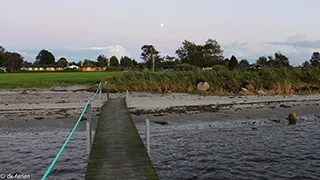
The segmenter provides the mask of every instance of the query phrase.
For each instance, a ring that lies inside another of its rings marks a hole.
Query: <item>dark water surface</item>
[[[234,179],[238,180],[245,179],[295,179],[299,180],[312,179],[320,179],[320,119],[314,116],[300,118],[298,125],[287,125],[286,119],[278,123],[266,120],[226,121],[211,121],[213,122],[195,121],[192,123],[183,123],[180,121],[174,121],[167,126],[152,123],[151,136],[151,154],[153,163],[161,179],[165,180],[198,179]],[[144,123],[140,121],[137,125],[143,139],[145,131]]]
[[[70,132],[67,130],[61,130],[55,131],[40,132],[36,134],[32,133],[11,133],[7,135],[0,135],[0,166],[1,174],[11,174],[16,173],[20,175],[30,175],[32,179],[40,179],[45,172],[63,144]],[[86,134],[85,132],[76,132],[73,137],[69,142],[61,156],[54,167],[54,168],[47,179],[84,179],[87,163]]]
[[[166,180],[199,179],[297,179],[320,179],[320,119],[315,116],[300,117],[298,125],[287,126],[285,119],[279,123],[265,120],[249,120],[243,121],[239,120],[225,121],[220,120],[210,121],[203,121],[199,115],[198,119],[191,119],[182,121],[171,118],[167,127],[151,122],[151,155],[153,163],[161,179]],[[9,174],[14,173],[30,175],[32,179],[40,179],[59,150],[71,130],[72,126],[68,128],[64,127],[48,130],[30,128],[9,130],[2,127],[0,133],[0,174]],[[87,157],[85,123],[81,122],[80,129],[76,132],[58,161],[48,179],[84,179],[87,163]],[[137,121],[136,126],[144,140],[145,126],[144,121]]]

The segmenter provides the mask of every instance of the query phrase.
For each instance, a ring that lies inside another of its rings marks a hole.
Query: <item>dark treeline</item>
[[[255,63],[250,65],[250,63],[245,59],[238,60],[236,56],[232,55],[229,59],[223,56],[223,50],[216,40],[208,39],[205,43],[201,45],[185,40],[182,44],[175,52],[178,57],[168,56],[162,56],[160,52],[152,45],[143,45],[141,48],[141,56],[142,62],[138,62],[134,59],[127,56],[124,56],[119,59],[115,56],[109,57],[109,58],[103,55],[99,55],[96,60],[83,59],[83,61],[75,62],[69,62],[65,57],[61,57],[56,61],[55,57],[52,53],[45,49],[41,50],[35,58],[34,64],[23,60],[25,59],[18,52],[8,52],[0,45],[0,67],[5,67],[8,72],[14,72],[19,70],[24,67],[25,68],[34,65],[57,65],[65,67],[69,65],[86,66],[91,66],[108,67],[109,70],[136,68],[137,69],[152,68],[154,60],[155,64],[155,69],[159,69],[173,67],[177,65],[181,66],[203,68],[208,67],[212,67],[217,65],[224,66],[229,69],[242,68],[247,68],[250,66],[254,65],[262,67],[269,67],[273,68],[282,67],[291,67],[290,61],[288,57],[280,52],[277,52],[270,56],[266,57],[264,56],[258,57]],[[308,68],[315,67],[320,67],[320,56],[319,52],[314,52],[311,56],[311,58],[300,65],[300,67]]]

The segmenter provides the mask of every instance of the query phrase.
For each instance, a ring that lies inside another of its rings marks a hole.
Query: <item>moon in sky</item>
[[[160,26],[163,27],[164,25],[165,24],[161,23]]]

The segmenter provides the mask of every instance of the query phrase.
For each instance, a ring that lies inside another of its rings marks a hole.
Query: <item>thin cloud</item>
[[[70,50],[87,51],[94,51],[98,53],[96,54],[102,54],[108,57],[115,56],[118,58],[121,58],[123,56],[129,56],[130,58],[130,53],[124,47],[120,45],[115,45],[113,46],[105,46],[98,47],[100,46],[90,47],[65,47],[66,50]]]
[[[288,37],[286,41],[278,41],[266,42],[266,44],[281,45],[286,46],[290,46],[298,48],[320,48],[320,40],[309,40],[306,38],[306,34],[296,34],[298,35]]]

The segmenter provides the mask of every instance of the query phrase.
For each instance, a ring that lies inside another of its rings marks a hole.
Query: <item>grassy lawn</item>
[[[49,88],[55,85],[59,85],[64,86],[64,85],[87,84],[92,84],[103,79],[120,76],[122,72],[40,72],[36,73],[0,73],[0,89],[27,88]]]

